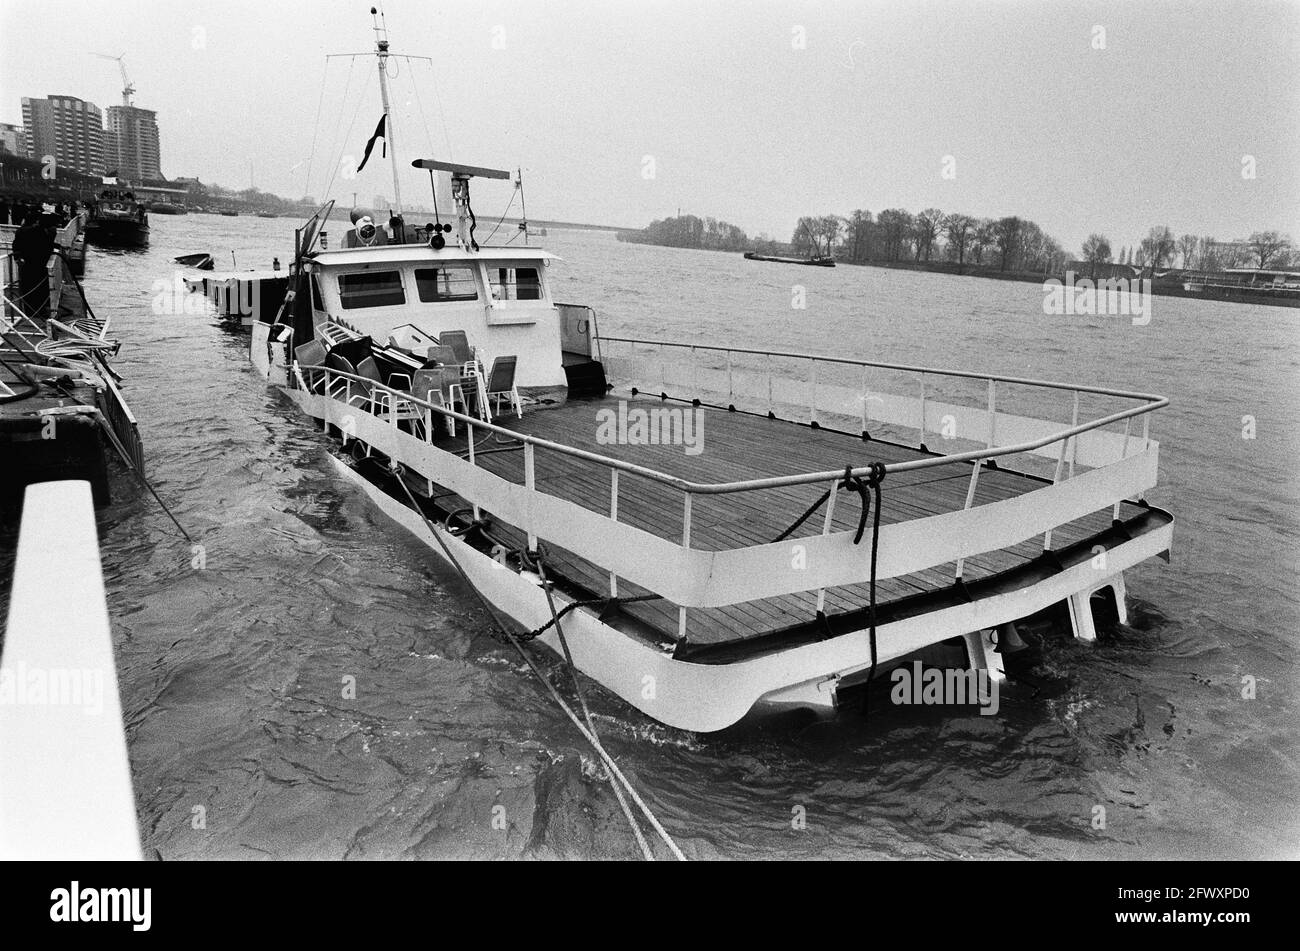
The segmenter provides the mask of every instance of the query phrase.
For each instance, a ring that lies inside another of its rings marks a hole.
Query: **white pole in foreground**
[[[83,480],[32,484],[26,490],[0,674],[0,859],[77,860],[142,859],[142,855],[90,485]]]

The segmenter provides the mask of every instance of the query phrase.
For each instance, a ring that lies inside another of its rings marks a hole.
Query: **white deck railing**
[[[648,393],[707,403],[712,395],[720,405],[818,423],[829,417],[842,421],[856,420],[864,432],[877,422],[916,432],[918,446],[927,445],[930,434],[946,441],[949,427],[960,440],[985,443],[985,450],[940,454],[940,458],[890,467],[890,471],[1027,453],[1056,458],[1052,445],[1069,436],[1075,436],[1067,462],[1072,473],[1075,465],[1097,467],[1125,457],[1134,437],[1148,443],[1150,413],[1169,404],[1166,398],[1153,394],[1080,384],[810,354],[675,343],[603,336],[604,343],[613,345],[605,359],[607,369],[626,372],[625,382]],[[1042,391],[1069,393],[1070,426],[1008,412],[998,404],[1011,390],[1030,391],[1040,398]],[[943,400],[939,381],[974,381],[985,385],[983,405],[972,406]],[[1130,404],[1092,419],[1080,422],[1080,395],[1106,398]],[[872,371],[884,371],[912,378],[913,396],[873,386]],[[855,385],[827,381],[831,369],[861,375]],[[700,355],[720,355],[721,366],[709,366]],[[1142,416],[1142,434],[1132,433],[1132,420]],[[1124,433],[1107,431],[1105,427],[1124,422]],[[744,358],[757,358],[759,366],[739,364]]]
[[[326,367],[294,367],[296,397],[309,413],[387,455],[430,481],[457,493],[474,506],[527,533],[531,545],[538,536],[610,571],[610,595],[615,595],[621,577],[662,596],[680,607],[684,632],[686,608],[713,607],[862,582],[870,577],[870,546],[853,544],[851,531],[834,531],[827,517],[821,535],[721,551],[705,551],[691,546],[692,504],[696,496],[757,491],[795,485],[837,486],[846,473],[839,470],[721,483],[699,483],[578,448],[527,435],[428,402],[361,377]],[[1139,405],[1066,426],[1039,423],[1046,431],[1020,442],[991,444],[984,449],[888,464],[886,474],[973,463],[965,506],[950,512],[881,526],[877,579],[896,577],[951,563],[960,579],[965,559],[1041,536],[1049,549],[1052,530],[1084,516],[1141,495],[1156,484],[1159,448],[1144,425],[1142,438],[1123,438],[1120,457],[1081,474],[1066,473],[1077,438],[1105,426],[1146,416],[1168,403],[1161,397],[1059,383],[955,372],[954,376],[1112,396],[1138,401]],[[377,416],[369,396],[378,390],[391,394],[390,405],[402,400],[440,416],[450,416],[474,433],[494,432],[522,442],[524,482],[518,485],[476,465],[473,437],[466,458],[434,445],[430,425],[422,438],[399,428],[397,415]],[[1010,499],[974,506],[975,489],[984,460],[1055,446],[1055,478],[1038,489]],[[610,488],[608,515],[537,490],[534,461],[538,452],[557,453],[607,470]],[[620,476],[642,477],[682,492],[681,542],[675,542],[619,521]],[[1012,427],[994,406],[986,409],[993,435]],[[792,568],[791,545],[804,546],[803,568]],[[902,368],[936,376],[950,372],[926,368]],[[851,474],[867,476],[871,467],[859,467]]]

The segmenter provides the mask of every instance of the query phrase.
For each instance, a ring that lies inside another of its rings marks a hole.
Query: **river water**
[[[1149,325],[1115,317],[1045,316],[1040,286],[870,268],[813,269],[747,262],[737,255],[618,244],[610,234],[554,230],[556,298],[596,305],[605,333],[818,352],[1108,385],[1170,396],[1151,433],[1162,442],[1161,484],[1150,500],[1177,515],[1173,563],[1152,562],[1128,573],[1131,623],[1088,648],[1063,637],[1047,644],[1047,663],[1068,685],[1048,696],[1009,686],[998,717],[904,708],[813,724],[760,726],[718,737],[668,730],[594,688],[590,695],[606,745],[690,858],[1247,857],[1300,855],[1300,750],[1297,745],[1298,519],[1300,311],[1156,297]],[[213,251],[220,266],[264,267],[291,254],[293,220],[154,215],[151,249],[140,254],[92,251],[85,281],[92,303],[124,343],[119,360],[156,486],[207,551],[202,568],[148,495],[125,484],[101,520],[104,560],[142,833],[148,850],[164,858],[635,857],[635,844],[585,745],[512,651],[489,638],[489,618],[448,569],[331,474],[323,436],[251,371],[246,336],[223,328],[208,314],[156,314],[152,303],[180,252]],[[808,306],[792,308],[799,284]]]

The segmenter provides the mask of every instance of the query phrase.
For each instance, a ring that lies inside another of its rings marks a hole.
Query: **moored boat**
[[[127,187],[116,185],[104,188],[93,205],[86,226],[86,236],[90,243],[102,246],[125,247],[143,247],[148,244],[150,231],[147,213],[132,191]]]
[[[919,651],[950,642],[969,668],[999,678],[1019,621],[1061,607],[1076,638],[1094,640],[1093,595],[1103,594],[1126,617],[1124,571],[1171,548],[1173,517],[1142,500],[1156,482],[1159,444],[1150,435],[1150,419],[1169,401],[1152,394],[944,368],[601,334],[592,308],[556,301],[550,271],[556,256],[542,248],[478,245],[469,193],[474,179],[507,179],[506,171],[422,159],[411,164],[453,178],[454,222],[412,227],[402,219],[396,155],[390,144],[396,211],[386,224],[356,213],[340,247],[324,246],[330,202],[298,230],[284,305],[254,323],[249,358],[267,380],[337,439],[336,470],[464,576],[517,638],[547,645],[630,705],[674,728],[719,731],[757,712],[797,709],[832,712],[845,697]],[[1006,408],[1009,396],[1024,405],[1062,404],[1068,425]],[[387,122],[386,41],[381,37],[378,59]],[[969,434],[949,451],[933,450],[954,433]],[[984,398],[962,398],[962,386],[974,383]]]
[[[1185,292],[1229,300],[1268,303],[1292,303],[1300,300],[1300,271],[1284,269],[1231,268],[1220,272],[1193,272],[1187,275],[1181,286]]]
[[[0,516],[20,498],[22,487],[38,482],[81,479],[90,483],[97,504],[106,504],[111,499],[110,459],[115,456],[142,478],[144,474],[144,453],[138,425],[122,394],[119,376],[110,361],[120,344],[110,336],[111,320],[97,318],[61,257],[56,255],[50,268],[50,317],[25,312],[7,293],[0,307],[0,459]],[[8,273],[10,258],[0,254],[0,272]]]

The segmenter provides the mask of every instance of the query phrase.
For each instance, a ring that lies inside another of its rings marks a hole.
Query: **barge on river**
[[[389,142],[397,206],[386,226],[356,214],[339,247],[324,246],[328,204],[298,231],[285,304],[252,324],[250,360],[268,380],[338,441],[337,468],[384,512],[461,570],[505,624],[561,653],[558,614],[575,666],[648,716],[680,729],[716,732],[764,710],[834,711],[844,694],[911,654],[944,641],[965,648],[965,664],[999,675],[995,632],[1039,612],[1063,607],[1076,638],[1094,640],[1093,594],[1109,597],[1125,620],[1125,570],[1171,549],[1173,517],[1142,499],[1156,485],[1159,448],[1149,422],[1168,401],[1157,395],[1089,385],[848,358],[601,335],[592,308],[556,301],[549,270],[555,256],[537,247],[482,247],[475,241],[469,188],[474,178],[506,179],[506,172],[420,159],[412,165],[452,176],[456,224],[407,225],[401,218],[396,155]],[[379,73],[387,117],[386,39],[380,39]]]
[[[762,254],[753,251],[742,254],[745,259],[755,261],[826,267],[835,267],[835,260],[829,256],[816,255],[805,258]]]
[[[1167,401],[1157,395],[959,370],[600,335],[591,309],[554,301],[544,249],[475,248],[462,228],[463,243],[436,249],[426,241],[322,250],[315,244],[324,213],[305,228],[285,308],[253,326],[251,360],[276,386],[351,451],[341,470],[389,515],[444,555],[432,532],[501,615],[552,648],[560,648],[536,565],[542,556],[578,668],[645,713],[675,727],[703,731],[727,728],[758,708],[834,709],[841,692],[917,649],[957,637],[972,667],[998,670],[994,630],[1063,603],[1076,637],[1094,639],[1093,594],[1107,591],[1124,619],[1126,569],[1170,550],[1173,517],[1142,500],[1156,482],[1159,445],[1150,435],[1150,419]],[[879,533],[860,522],[879,479]],[[1058,410],[1057,422],[1006,407],[1013,402]],[[972,448],[938,453],[949,432],[967,436]],[[877,386],[886,377],[910,382],[910,388]],[[961,399],[973,384],[983,400]]]

